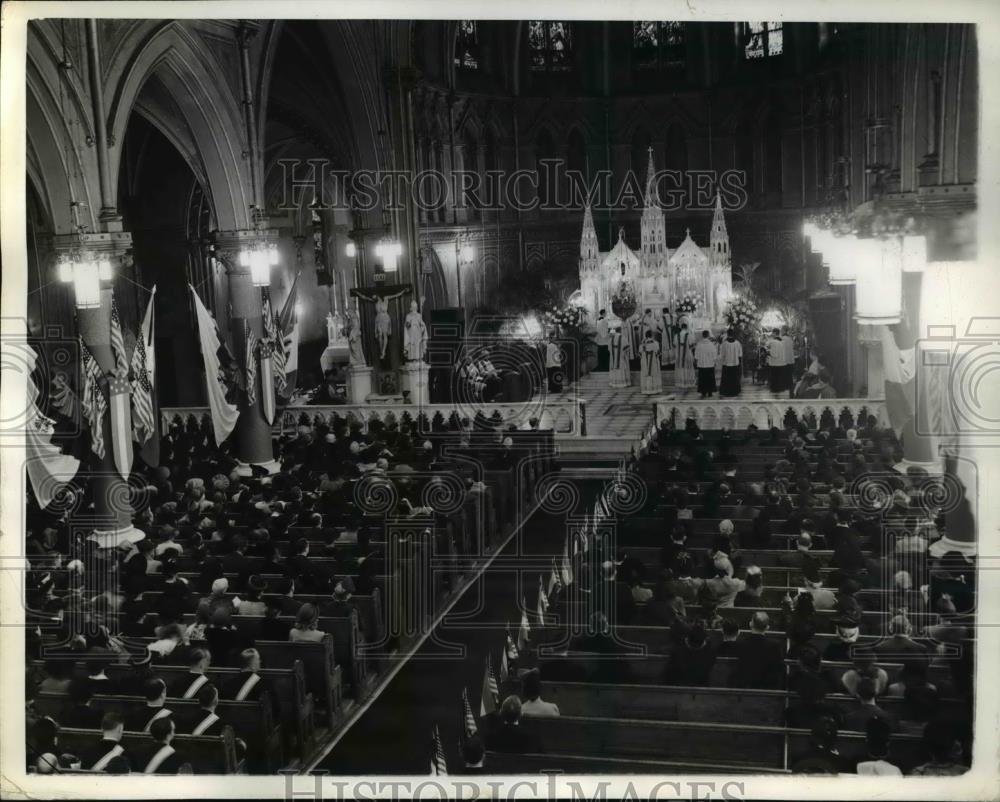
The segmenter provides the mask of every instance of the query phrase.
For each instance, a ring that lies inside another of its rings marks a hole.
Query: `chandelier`
[[[377,243],[374,250],[375,256],[382,260],[383,266],[384,273],[395,273],[398,269],[398,260],[402,253],[402,246],[400,242],[387,236],[380,239]]]
[[[78,309],[92,309],[101,307],[101,281],[112,281],[113,275],[111,260],[107,257],[83,246],[60,254],[57,260],[57,274],[60,282],[73,284],[75,293],[75,302]]]

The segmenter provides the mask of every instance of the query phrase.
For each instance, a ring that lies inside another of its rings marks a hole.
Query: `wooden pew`
[[[259,673],[268,680],[272,696],[272,703],[277,721],[281,723],[286,733],[295,737],[301,756],[305,757],[314,729],[314,699],[307,690],[304,667],[297,661],[290,669],[262,669]],[[153,673],[169,685],[186,674],[189,670],[187,666],[172,666],[156,664]],[[209,668],[206,673],[218,689],[230,684],[239,673],[238,669],[220,668]],[[113,665],[106,670],[111,678],[120,680],[131,676],[133,668],[122,665]]]
[[[609,717],[679,721],[689,720],[725,723],[735,721],[779,726],[783,723],[786,701],[790,695],[785,691],[746,689],[732,689],[724,687],[693,687],[662,685],[644,685],[640,691],[628,684],[557,682],[543,683],[543,698],[558,705],[563,715]],[[883,696],[879,700],[879,707],[898,718],[903,711],[903,699]],[[848,713],[856,706],[855,698],[845,694],[829,694],[826,699]]]
[[[691,760],[678,761],[562,754],[516,754],[487,751],[484,764],[486,771],[491,774],[513,774],[526,775],[557,771],[568,774],[672,775],[683,774],[762,774],[778,775],[790,773],[784,769],[717,762],[708,763]]]
[[[238,768],[235,747],[235,736],[231,727],[226,726],[220,736],[211,737],[184,735],[175,735],[173,745],[191,763],[194,774],[235,774]],[[61,751],[79,755],[95,745],[101,738],[100,730],[61,728],[59,732],[59,746]],[[127,750],[134,751],[147,748],[153,741],[151,736],[145,733],[125,733],[121,741],[122,746]]]
[[[296,662],[301,661],[305,674],[307,688],[324,712],[330,727],[334,726],[339,716],[342,703],[342,676],[341,667],[335,663],[333,636],[328,634],[319,642],[282,642],[255,640],[255,648],[260,652],[262,663],[272,668],[292,668]]]
[[[281,727],[274,723],[270,695],[265,692],[257,701],[219,700],[216,712],[234,730],[235,735],[246,742],[248,751],[248,763],[257,770],[250,773],[276,773],[285,763],[284,759]],[[205,716],[196,699],[169,698],[166,706],[173,711],[178,731],[187,731]],[[145,698],[132,696],[100,696],[93,696],[92,706],[104,713],[116,712],[124,716],[145,704]],[[35,707],[43,715],[49,715],[58,721],[66,703],[66,697],[60,694],[38,693],[35,700]]]

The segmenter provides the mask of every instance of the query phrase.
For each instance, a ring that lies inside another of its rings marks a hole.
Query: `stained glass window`
[[[572,52],[572,31],[569,23],[556,21],[530,21],[528,31],[528,38],[530,57],[530,67],[534,70],[554,70],[569,69]]]
[[[479,54],[477,20],[461,20],[458,24],[455,43],[454,64],[462,68],[476,70],[479,66],[478,55]]]
[[[764,58],[770,56],[780,55],[783,51],[783,38],[782,23],[778,21],[765,21],[761,22],[745,22],[745,41],[744,52],[747,59]]]
[[[685,59],[686,33],[684,22],[671,21],[638,21],[633,23],[633,51],[634,61],[637,66],[645,68],[675,67],[683,64]]]

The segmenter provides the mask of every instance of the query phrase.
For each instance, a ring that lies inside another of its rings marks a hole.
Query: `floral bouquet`
[[[584,312],[579,306],[567,305],[563,307],[554,306],[549,310],[545,311],[542,315],[542,322],[547,330],[557,329],[562,330],[577,327],[582,323]]]
[[[621,320],[626,320],[632,317],[636,310],[638,304],[635,291],[630,282],[622,280],[611,300],[612,312]]]
[[[725,318],[728,326],[739,332],[748,332],[756,329],[759,323],[760,317],[759,311],[755,303],[750,299],[744,296],[735,296],[730,300],[724,313]]]
[[[704,308],[704,299],[700,292],[686,291],[677,303],[675,310],[678,315],[692,315],[700,308]]]

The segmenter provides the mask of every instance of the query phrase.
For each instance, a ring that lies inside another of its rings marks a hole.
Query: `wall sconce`
[[[357,247],[354,241],[350,240],[346,243],[345,251],[347,258],[353,258],[357,256]]]
[[[239,264],[243,267],[249,267],[253,285],[257,287],[268,287],[270,283],[270,268],[279,264],[279,253],[276,245],[261,241],[243,248],[239,251]]]

